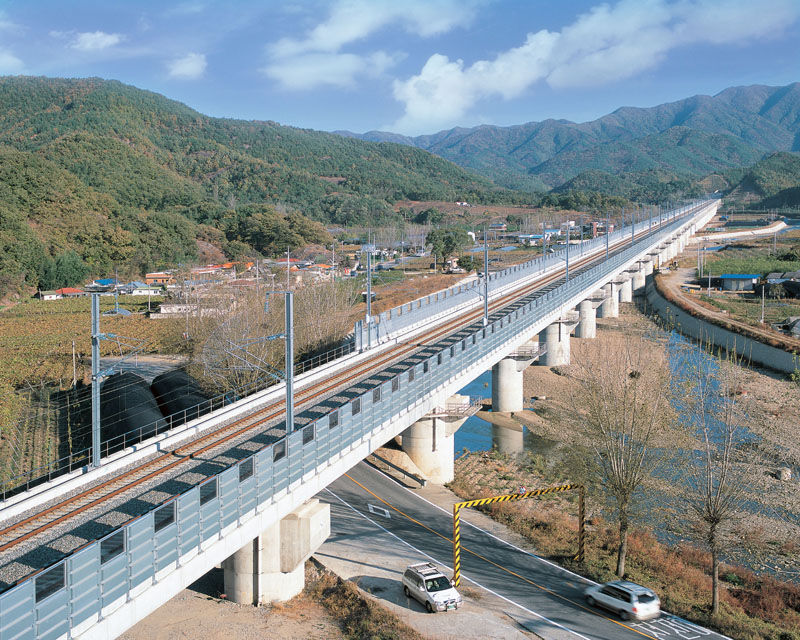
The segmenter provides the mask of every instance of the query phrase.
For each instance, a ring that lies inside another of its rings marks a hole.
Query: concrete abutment
[[[225,593],[228,599],[238,604],[264,604],[289,600],[300,593],[304,587],[305,562],[330,535],[330,506],[313,498],[267,529],[223,561]]]

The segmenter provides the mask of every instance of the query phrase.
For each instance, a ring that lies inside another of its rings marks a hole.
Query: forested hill
[[[306,218],[326,223],[347,224],[374,222],[391,215],[391,203],[398,199],[507,201],[520,196],[497,188],[489,181],[421,149],[387,143],[365,142],[323,132],[297,129],[272,122],[253,122],[207,117],[176,101],[117,82],[98,79],[56,79],[36,77],[0,77],[0,297],[9,290],[60,285],[55,262],[74,264],[76,255],[94,275],[106,275],[114,266],[132,274],[196,259],[198,239],[231,259],[248,255],[268,255],[280,246],[327,239],[324,229]]]
[[[364,134],[340,133],[368,140],[389,140],[412,145],[432,152],[493,179],[499,184],[517,188],[557,187],[582,173],[602,171],[605,175],[625,175],[627,183],[636,182],[642,172],[670,172],[670,180],[702,176],[711,172],[750,165],[772,151],[800,152],[800,82],[781,87],[757,85],[729,88],[714,96],[701,95],[649,108],[623,107],[594,121],[575,123],[565,120],[548,120],[507,127],[483,125],[475,128],[458,128],[411,138],[385,132],[371,132]],[[580,180],[590,186],[593,174],[589,173]],[[640,186],[646,186],[650,177],[646,176]]]

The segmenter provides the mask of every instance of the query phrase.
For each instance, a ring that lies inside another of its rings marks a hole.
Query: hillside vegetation
[[[561,187],[566,182],[587,172],[602,171],[638,185],[640,172],[656,170],[671,173],[671,180],[698,179],[709,173],[752,164],[771,151],[800,152],[800,82],[781,87],[757,85],[729,88],[714,96],[697,96],[648,108],[623,107],[594,121],[575,123],[565,120],[549,120],[508,127],[483,125],[475,128],[457,128],[425,136],[405,137],[385,132],[368,132],[357,137],[370,140],[393,140],[425,149],[493,179],[499,184],[511,187],[537,188],[543,183],[549,187]],[[591,175],[583,177],[584,188],[601,191],[602,184],[592,184]],[[667,197],[682,195],[677,183]]]
[[[84,271],[100,277],[116,267],[122,274],[136,274],[198,259],[198,241],[214,247],[228,258],[267,255],[291,245],[331,241],[319,222],[343,225],[377,223],[394,216],[391,205],[396,199],[492,202],[522,200],[531,197],[499,189],[487,180],[420,149],[386,143],[369,143],[325,133],[286,127],[273,122],[251,122],[207,117],[180,103],[115,81],[96,79],[65,79],[5,77],[0,78],[0,297],[10,292],[74,284],[54,275],[54,261],[67,254],[79,257]]]

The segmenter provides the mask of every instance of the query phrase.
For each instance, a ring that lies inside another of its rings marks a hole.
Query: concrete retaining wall
[[[668,301],[659,292],[650,276],[646,286],[646,299],[649,307],[681,334],[704,343],[709,342],[713,345],[736,353],[752,364],[788,374],[800,368],[800,359],[793,354],[751,339],[695,317]]]

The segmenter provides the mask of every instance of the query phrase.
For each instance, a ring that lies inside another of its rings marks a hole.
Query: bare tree
[[[636,493],[654,472],[661,458],[656,449],[659,437],[667,428],[671,420],[670,394],[671,372],[663,349],[641,337],[625,332],[612,347],[601,350],[587,344],[577,345],[574,355],[574,372],[579,384],[577,393],[575,419],[588,446],[590,459],[586,460],[589,477],[610,500],[617,520],[619,539],[616,573],[620,578],[624,575],[629,531]]]
[[[193,367],[193,373],[203,378],[218,390],[242,388],[266,377],[280,378],[284,367],[285,357],[283,338],[285,331],[285,308],[282,296],[272,295],[265,311],[265,291],[252,288],[235,292],[220,290],[217,294],[204,296],[205,305],[198,308],[194,341],[197,346],[197,366]],[[322,281],[295,290],[294,311],[294,340],[296,361],[303,356],[338,346],[353,327],[352,309],[355,303],[358,291],[357,283]]]
[[[688,522],[688,532],[709,548],[712,565],[712,616],[719,612],[719,566],[721,553],[737,544],[735,526],[745,516],[744,503],[751,491],[758,454],[752,434],[746,425],[756,418],[755,408],[743,394],[743,370],[737,357],[731,354],[726,358],[698,357],[695,350],[686,350],[692,356],[684,356],[681,368],[683,372],[680,384],[676,385],[682,405],[680,420],[687,432],[696,438],[697,446],[686,459],[683,475],[685,487],[681,493]]]

